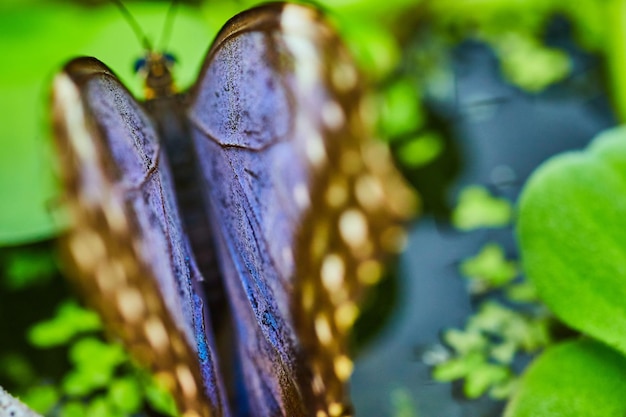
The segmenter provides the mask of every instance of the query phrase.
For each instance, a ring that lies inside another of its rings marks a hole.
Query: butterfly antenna
[[[146,35],[142,30],[140,25],[130,12],[127,7],[123,4],[121,0],[111,0],[119,9],[122,14],[125,18],[131,27],[135,34],[142,44],[143,48],[147,51],[154,51]]]
[[[160,51],[165,51],[168,43],[171,36],[174,20],[179,2],[178,0],[172,0],[172,1],[166,15],[166,19],[164,24],[161,38],[159,43],[160,47]]]

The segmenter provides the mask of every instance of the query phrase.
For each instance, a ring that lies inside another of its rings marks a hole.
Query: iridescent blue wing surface
[[[62,242],[72,264],[77,282],[92,305],[99,311],[112,334],[122,339],[136,357],[151,367],[156,376],[173,392],[184,417],[228,415],[225,397],[217,370],[210,323],[198,272],[182,229],[167,162],[152,120],[106,66],[92,58],[78,58],[67,65],[55,79],[53,90],[53,112],[56,142],[61,160],[60,169],[65,186],[72,225]]]
[[[346,416],[351,414],[346,384],[353,367],[347,348],[347,334],[359,313],[358,300],[364,288],[380,279],[382,256],[397,249],[402,238],[401,222],[414,212],[416,201],[392,166],[387,149],[371,139],[368,124],[371,114],[363,97],[358,73],[336,33],[319,12],[306,6],[275,3],[242,13],[226,24],[212,46],[192,94],[189,111],[192,133],[202,173],[220,262],[236,326],[238,346],[251,413],[256,416]]]

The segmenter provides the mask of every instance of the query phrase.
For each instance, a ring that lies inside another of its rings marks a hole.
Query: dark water
[[[608,101],[602,91],[597,62],[593,58],[573,50],[574,71],[570,78],[538,95],[529,95],[507,84],[499,74],[496,60],[486,47],[476,44],[466,44],[457,50],[453,58],[454,70],[450,79],[449,94],[430,100],[440,117],[447,118],[463,159],[461,173],[454,183],[449,197],[468,184],[480,184],[489,188],[492,193],[515,201],[525,180],[535,167],[551,156],[565,150],[583,148],[596,133],[615,124]],[[475,401],[464,401],[451,384],[439,384],[430,379],[428,367],[421,362],[421,352],[437,343],[440,329],[463,326],[472,309],[472,302],[457,271],[458,264],[462,259],[475,254],[486,241],[496,241],[505,247],[508,257],[516,257],[513,229],[484,230],[463,234],[428,216],[413,227],[408,248],[400,261],[400,275],[398,303],[387,326],[365,350],[356,365],[352,389],[358,417],[393,416],[391,404],[394,392],[402,391],[411,399],[420,417],[463,417],[500,416],[503,406],[486,399]]]

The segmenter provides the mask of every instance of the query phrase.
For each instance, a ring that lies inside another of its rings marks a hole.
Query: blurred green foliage
[[[138,414],[147,406],[165,416],[178,416],[172,397],[162,388],[157,385],[150,375],[136,366],[127,355],[123,347],[115,342],[104,342],[100,320],[98,315],[77,305],[75,301],[65,301],[58,308],[56,313],[51,319],[35,324],[30,330],[28,335],[31,343],[41,349],[47,349],[60,346],[67,349],[70,368],[59,381],[52,381],[47,377],[37,375],[23,358],[16,356],[5,356],[1,362],[13,368],[10,372],[17,378],[40,381],[29,386],[21,396],[22,400],[33,409],[43,414],[63,417],[82,416],[125,417]]]
[[[485,394],[494,399],[506,399],[515,392],[519,379],[518,372],[514,371],[515,361],[523,356],[536,354],[553,342],[554,319],[552,315],[543,305],[539,299],[533,284],[521,275],[516,261],[507,259],[503,248],[495,242],[489,242],[483,246],[477,254],[462,261],[459,266],[459,271],[466,281],[471,295],[485,297],[479,301],[475,312],[471,314],[462,330],[452,329],[443,330],[442,339],[450,355],[436,364],[433,370],[433,378],[439,382],[463,380],[463,392],[469,398],[477,398]],[[460,191],[457,205],[453,212],[452,220],[456,228],[465,232],[487,228],[508,228],[513,220],[511,203],[506,199],[493,196],[484,187],[468,186]]]
[[[439,381],[450,381],[464,378],[464,393],[469,398],[476,398],[488,392],[492,398],[501,399],[508,397],[513,393],[517,382],[517,375],[512,371],[513,362],[520,353],[536,353],[551,342],[550,331],[550,316],[545,311],[541,314],[525,314],[517,310],[494,301],[489,301],[482,304],[477,312],[471,316],[463,330],[450,329],[444,332],[443,340],[453,353],[453,357],[437,365],[433,371],[433,377]]]

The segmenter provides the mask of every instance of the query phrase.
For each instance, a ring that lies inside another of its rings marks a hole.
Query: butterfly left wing
[[[229,291],[239,339],[239,349],[253,416],[343,416],[351,414],[345,385],[353,366],[347,350],[347,334],[358,314],[358,299],[364,287],[380,278],[382,255],[394,249],[402,233],[401,223],[414,212],[416,201],[391,164],[386,148],[370,139],[367,120],[369,114],[362,95],[358,73],[336,33],[318,11],[301,5],[275,3],[250,10],[234,18],[222,29],[210,51],[193,94],[190,115],[194,139],[205,181],[223,274]]]
[[[77,58],[66,65],[63,71],[56,76],[53,89],[53,112],[56,142],[71,221],[70,231],[61,239],[75,279],[92,306],[98,310],[111,333],[122,339],[136,358],[148,365],[172,392],[185,417],[203,417],[229,415],[217,369],[208,316],[199,284],[200,279],[184,235],[175,201],[166,157],[159,143],[155,127],[151,119],[105,65],[93,58]]]

